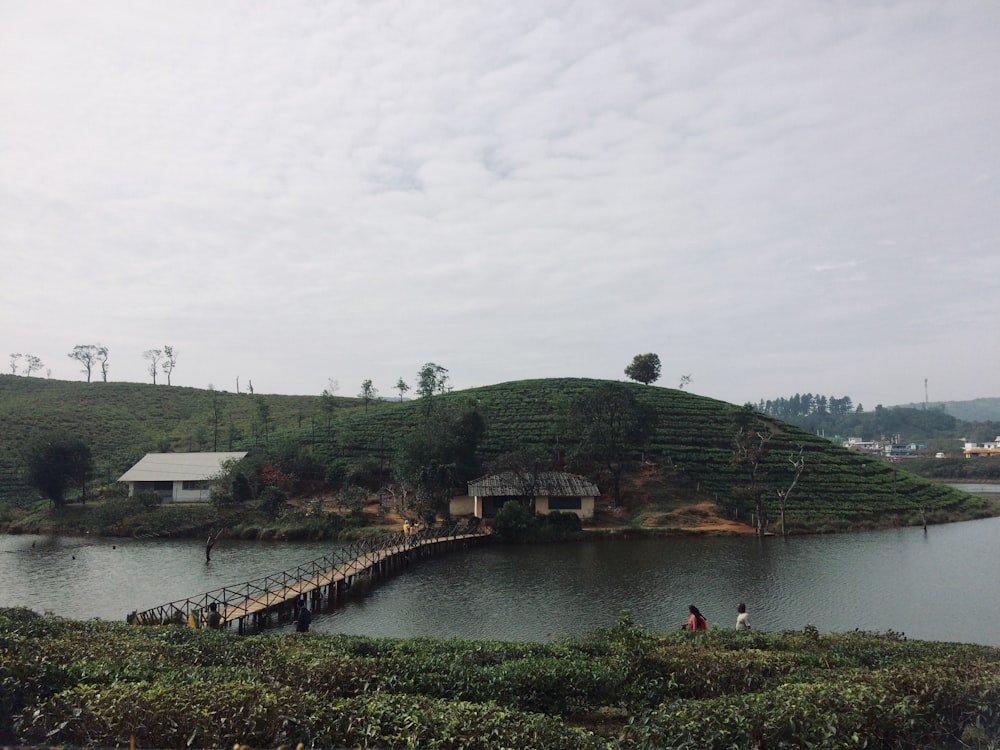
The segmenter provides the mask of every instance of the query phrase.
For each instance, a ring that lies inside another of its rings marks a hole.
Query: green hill
[[[100,482],[112,482],[145,452],[159,450],[248,450],[267,453],[276,462],[307,468],[315,486],[352,476],[373,488],[389,480],[397,448],[422,420],[424,401],[376,401],[365,407],[358,399],[311,396],[248,395],[150,384],[66,382],[4,375],[0,379],[0,501],[10,503],[34,501],[38,494],[23,482],[23,446],[36,435],[57,429],[82,438],[92,449]],[[791,456],[802,448],[806,466],[787,503],[789,529],[795,531],[833,530],[919,523],[921,508],[930,522],[992,515],[995,511],[983,500],[913,475],[890,464],[858,455],[793,426],[766,417],[776,431],[764,463],[771,519],[777,519],[777,491],[791,484]],[[735,434],[733,419],[737,406],[679,390],[621,383],[655,412],[655,431],[643,450],[634,453],[626,474],[624,501],[633,518],[650,526],[664,525],[656,516],[698,502],[715,504],[720,515],[750,523],[745,500],[741,500],[742,477],[730,464]],[[607,498],[610,490],[608,477],[599,467],[574,460],[576,437],[565,419],[573,399],[606,381],[568,378],[517,381],[434,396],[441,404],[459,409],[475,405],[487,425],[477,455],[486,469],[501,454],[531,450],[546,454],[556,466],[591,475]]]

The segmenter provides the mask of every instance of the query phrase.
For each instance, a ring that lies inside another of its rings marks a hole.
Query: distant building
[[[996,455],[1000,455],[1000,436],[997,436],[995,440],[991,442],[977,443],[969,441],[965,441],[963,452],[966,458],[979,457],[988,457]]]
[[[596,485],[585,477],[563,472],[542,472],[535,474],[524,472],[503,472],[498,474],[485,477],[468,483],[468,495],[451,499],[450,509],[451,515],[474,515],[480,518],[492,518],[505,503],[512,500],[528,504],[533,498],[535,512],[543,515],[557,511],[577,514],[582,520],[594,518],[595,499],[600,493]]]
[[[209,500],[209,481],[220,473],[224,463],[231,460],[241,460],[248,454],[243,452],[158,453],[149,453],[117,480],[128,483],[130,498],[143,491],[156,491],[165,501],[180,502],[205,502]]]

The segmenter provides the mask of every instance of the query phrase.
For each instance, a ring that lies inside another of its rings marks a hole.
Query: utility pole
[[[925,391],[925,405],[924,407],[926,411],[929,406],[928,389],[928,379],[926,378],[924,379]]]

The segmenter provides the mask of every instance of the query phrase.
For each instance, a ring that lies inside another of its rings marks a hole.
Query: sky
[[[850,397],[863,407],[1000,396],[1000,4],[993,0],[758,0],[565,1],[339,0],[174,0],[0,0],[0,372],[14,353],[38,356],[45,366],[33,376],[83,381],[81,367],[67,355],[79,344],[108,347],[110,381],[152,382],[143,352],[171,345],[177,356],[172,385],[263,393],[357,395],[365,378],[388,397],[401,377],[412,386],[424,362],[446,367],[454,390],[524,379],[558,377],[619,379],[635,354],[657,353],[663,366],[659,386],[675,387],[738,404],[805,393]]]

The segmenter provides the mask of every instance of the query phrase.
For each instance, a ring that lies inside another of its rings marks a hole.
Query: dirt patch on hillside
[[[646,462],[624,480],[622,490],[623,508],[612,508],[611,497],[602,497],[593,524],[588,524],[588,528],[611,529],[633,526],[652,532],[661,529],[669,532],[752,535],[756,532],[753,527],[723,516],[724,511],[699,482],[690,480],[672,465]]]
[[[666,512],[650,512],[643,517],[641,525],[645,528],[677,528],[695,532],[738,534],[755,534],[754,528],[746,524],[730,520],[718,515],[718,509],[715,503],[710,501],[701,501]]]

